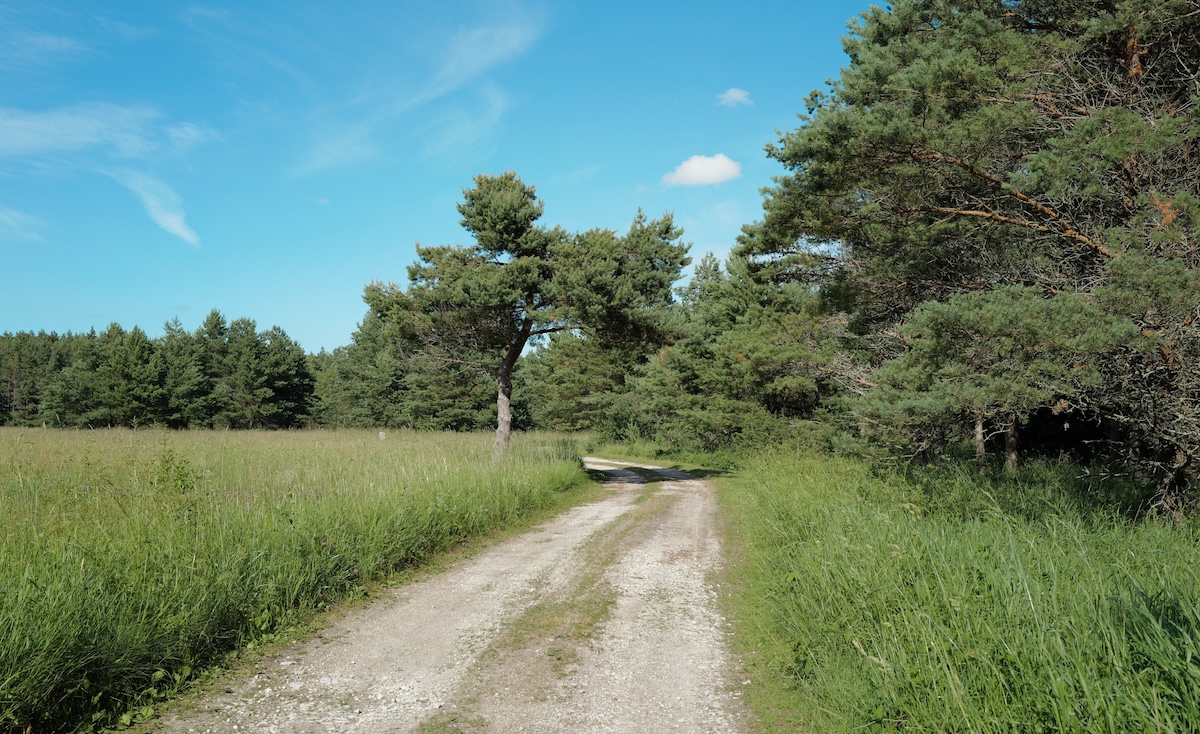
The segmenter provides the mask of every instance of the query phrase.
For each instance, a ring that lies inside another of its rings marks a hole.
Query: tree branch
[[[1001,179],[978,168],[957,157],[934,151],[913,155],[915,161],[925,161],[946,162],[975,177],[983,180],[1002,190],[1025,205],[1054,222],[1054,226],[1009,217],[991,212],[940,207],[925,207],[918,210],[924,211],[982,218],[1023,227],[1046,233],[1059,235],[1084,245],[1095,252],[1109,259],[1116,259],[1121,255],[1109,249],[1102,243],[1084,234],[1051,208],[1008,184]]]

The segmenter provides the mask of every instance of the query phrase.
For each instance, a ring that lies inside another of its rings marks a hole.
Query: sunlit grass
[[[1113,513],[1090,511],[1073,497],[1059,496],[1071,482],[1054,485],[1054,472],[1043,469],[1012,480],[942,475],[947,485],[940,493],[926,476],[921,482],[881,478],[860,462],[823,456],[780,455],[753,462],[736,477],[721,480],[724,506],[732,513],[737,544],[744,550],[736,572],[739,640],[764,684],[750,694],[767,730],[958,732],[1187,732],[1200,730],[1200,528],[1147,520],[1136,524]],[[973,482],[976,496],[964,503],[964,496]]]
[[[131,707],[149,705],[222,652],[282,628],[373,580],[420,562],[463,541],[520,522],[564,500],[564,491],[585,484],[585,476],[568,442],[552,436],[517,436],[505,462],[492,463],[490,436],[393,431],[265,432],[50,431],[0,428],[0,675],[0,730],[51,730],[117,723],[137,717]]]

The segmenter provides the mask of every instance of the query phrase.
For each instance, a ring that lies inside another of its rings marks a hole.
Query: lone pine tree
[[[575,234],[537,224],[545,209],[532,186],[527,186],[514,172],[497,175],[477,175],[458,207],[462,225],[475,239],[474,245],[417,246],[418,262],[409,267],[407,289],[395,284],[371,283],[363,296],[372,311],[387,320],[432,360],[482,369],[495,380],[497,397],[496,455],[503,455],[511,436],[513,371],[529,340],[564,330],[576,330],[600,338],[623,341],[644,338],[656,329],[656,312],[671,301],[671,287],[688,261],[688,246],[679,242],[682,233],[669,214],[649,222],[640,211],[625,236],[603,228]]]

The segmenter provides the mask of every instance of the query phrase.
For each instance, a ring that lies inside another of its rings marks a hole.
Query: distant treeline
[[[226,428],[231,429],[329,427],[409,427],[428,430],[487,430],[495,427],[495,381],[476,369],[433,362],[385,334],[380,320],[368,313],[350,345],[310,356],[278,326],[260,331],[253,319],[240,318],[230,322],[216,309],[191,333],[177,319],[165,324],[163,335],[152,339],[138,325],[128,329],[115,323],[98,333],[21,332],[0,334],[0,425],[91,428],[110,427]],[[514,405],[515,425],[523,429],[534,427],[524,388]]]
[[[101,333],[7,333],[0,335],[0,425],[75,427],[103,427],[160,425],[175,428],[284,428],[302,425],[310,419],[314,380],[303,349],[278,326],[260,332],[252,319],[241,318],[230,323],[215,309],[194,332],[187,332],[176,319],[166,324],[163,336],[152,339],[137,326],[127,331],[115,322]]]

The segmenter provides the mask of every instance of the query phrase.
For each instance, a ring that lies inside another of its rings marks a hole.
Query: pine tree
[[[1036,289],[1047,299],[1074,292],[1101,308],[1095,329],[1118,317],[1142,336],[1140,342],[1104,346],[1086,358],[1104,378],[1078,391],[1070,402],[1075,415],[1114,422],[1125,437],[1126,459],[1158,475],[1165,505],[1177,506],[1200,458],[1200,326],[1197,322],[1200,252],[1194,245],[1200,207],[1200,172],[1193,160],[1200,147],[1194,60],[1200,57],[1200,17],[1189,0],[1132,0],[1118,4],[1096,0],[1074,3],[1013,0],[898,0],[887,9],[873,8],[857,20],[844,44],[851,61],[827,93],[813,93],[801,125],[768,151],[790,170],[767,195],[763,221],[747,229],[738,246],[762,278],[824,286],[829,301],[847,309],[857,348],[875,367],[906,352],[901,327],[923,303],[1010,286]],[[1024,297],[1008,306],[1028,312],[1010,315],[1018,323],[1044,306]]]
[[[444,364],[473,368],[495,380],[497,421],[496,456],[505,450],[513,427],[513,373],[530,338],[582,327],[610,339],[643,338],[654,330],[654,311],[670,301],[670,287],[687,261],[687,246],[676,243],[681,235],[669,215],[650,222],[639,212],[625,237],[608,230],[593,230],[577,235],[536,225],[544,210],[534,190],[512,172],[498,176],[478,175],[458,208],[464,228],[476,239],[473,246],[417,247],[419,262],[409,268],[409,288],[373,283],[364,292],[367,303],[409,339],[421,343],[424,357]]]

